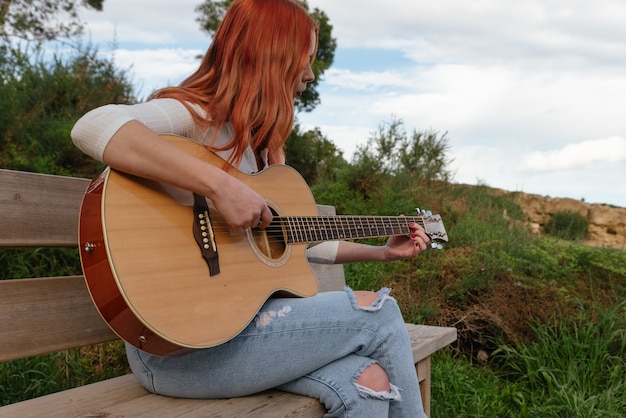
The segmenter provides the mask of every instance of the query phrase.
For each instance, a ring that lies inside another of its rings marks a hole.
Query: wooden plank
[[[274,390],[239,398],[205,400],[197,399],[180,399],[154,395],[133,399],[123,403],[92,411],[92,415],[96,413],[100,416],[158,416],[166,411],[166,416],[187,417],[232,417],[245,418],[268,417],[276,418],[291,417],[321,417],[325,412],[319,401],[303,396],[290,394]]]
[[[90,417],[123,416],[132,417],[136,416],[219,417],[257,418],[261,417],[284,418],[290,417],[307,418],[320,417],[326,412],[318,400],[306,397],[273,390],[241,398],[207,400],[174,398],[150,394],[138,384],[132,374],[108,380],[10,405],[0,408],[0,416],[31,417]]]
[[[78,217],[83,194],[91,180],[76,178],[24,172],[0,169],[0,231],[0,247],[17,246],[76,246],[77,240]]]
[[[309,263],[318,280],[319,292],[342,290],[345,285],[345,278],[343,268],[341,265],[335,264],[329,264]]]
[[[422,399],[422,404],[426,415],[430,417],[431,393],[431,357],[427,357],[416,364],[416,370],[418,377],[421,397]]]
[[[106,416],[97,414],[98,410],[139,398],[149,396],[148,392],[140,386],[132,375],[126,375],[100,382],[60,392],[5,406],[0,409],[0,416],[7,417],[33,418],[37,417],[66,418],[82,416],[90,416],[95,417]]]
[[[414,364],[428,357],[440,349],[456,341],[457,337],[457,329],[453,327],[441,327],[422,325],[406,324],[409,334],[413,351]]]
[[[195,417],[218,416],[231,417],[254,418],[320,418],[327,412],[319,401],[315,399],[299,395],[291,394],[275,390],[271,390],[259,394],[248,396],[244,398],[236,398],[225,400],[218,404],[198,410],[198,415],[191,415]]]
[[[117,339],[117,337],[100,317],[91,300],[82,276],[49,278],[6,280],[0,280],[0,361],[22,358]]]

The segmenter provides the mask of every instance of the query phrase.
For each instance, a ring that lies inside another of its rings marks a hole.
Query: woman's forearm
[[[197,158],[180,149],[155,133],[138,121],[130,121],[121,127],[111,138],[104,151],[103,156],[104,163],[116,169],[145,178],[170,184],[212,198],[216,197],[216,189],[220,182],[227,181],[229,176],[220,169]]]
[[[384,248],[381,246],[374,246],[358,243],[347,241],[340,241],[335,261],[336,264],[339,264],[368,261],[384,261]]]

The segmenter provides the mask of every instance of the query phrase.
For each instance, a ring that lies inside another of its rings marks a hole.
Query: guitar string
[[[252,234],[261,234],[266,233],[269,242],[301,243],[350,239],[385,237],[393,235],[408,235],[409,231],[408,224],[415,221],[423,227],[426,217],[396,217],[388,216],[372,217],[342,215],[344,216],[275,216],[270,225],[266,229],[251,228]],[[230,230],[224,222],[217,220],[213,222],[213,231],[230,234]],[[400,232],[394,229],[399,227],[407,229]],[[361,224],[355,225],[356,220]]]

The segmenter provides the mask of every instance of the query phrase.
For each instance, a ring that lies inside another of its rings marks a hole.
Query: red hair
[[[248,144],[257,154],[267,148],[269,164],[284,163],[284,153],[283,146],[292,128],[294,120],[294,89],[305,66],[312,61],[311,50],[318,45],[311,45],[313,31],[317,39],[318,30],[317,25],[304,9],[293,0],[234,0],[217,30],[214,38],[198,69],[177,87],[166,88],[156,92],[153,97],[168,97],[180,100],[191,112],[197,123],[213,129],[212,139],[216,138],[217,133],[228,122],[232,123],[234,134],[232,141],[219,150],[234,148],[230,163],[238,165]],[[200,115],[192,109],[191,105],[196,105],[205,110],[206,115]]]

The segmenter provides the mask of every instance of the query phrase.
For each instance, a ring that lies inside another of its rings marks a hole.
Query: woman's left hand
[[[408,236],[394,236],[390,237],[384,247],[385,260],[392,261],[405,258],[409,258],[417,256],[419,253],[427,249],[430,241],[423,228],[419,225],[414,223],[409,223],[410,233]]]

